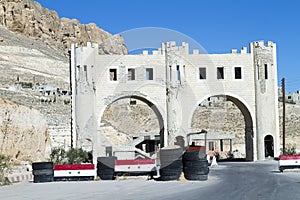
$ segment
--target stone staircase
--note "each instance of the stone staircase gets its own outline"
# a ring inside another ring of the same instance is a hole
[[[116,155],[116,152],[128,152],[128,154],[131,154],[132,159],[133,157],[138,158],[138,157],[147,158],[152,158],[152,156],[151,154],[146,152],[143,150],[136,147],[138,145],[142,143],[143,141],[148,140],[157,140],[156,136],[152,135],[150,136],[141,136],[136,138],[132,141],[130,142],[126,145],[119,146],[113,147],[113,151]],[[121,159],[123,158],[119,158],[117,159]],[[133,155],[134,153],[134,157]]]

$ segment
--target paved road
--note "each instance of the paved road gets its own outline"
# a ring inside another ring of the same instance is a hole
[[[127,199],[161,199],[180,200],[184,199],[231,200],[280,200],[300,199],[300,171],[288,171],[280,174],[277,168],[277,162],[273,161],[267,161],[265,162],[243,163],[219,163],[219,167],[211,169],[209,181],[201,182],[194,181],[190,182],[179,181],[165,182],[161,182],[137,180],[102,181],[80,182],[60,182],[33,184],[34,183],[23,183],[10,186],[0,187],[0,199],[3,200],[9,199],[13,200],[32,199],[41,199],[45,200],[52,199],[68,199],[72,200],[81,199],[108,199],[112,200]]]
[[[276,161],[266,161],[262,162],[242,163],[221,163],[220,167],[211,170],[211,175],[216,177],[219,181],[211,187],[195,189],[190,190],[187,194],[177,194],[175,198],[182,199],[196,199],[229,200],[283,200],[300,199],[300,171],[296,170],[284,171],[284,173],[279,173]],[[167,199],[171,199],[171,196],[167,196]]]

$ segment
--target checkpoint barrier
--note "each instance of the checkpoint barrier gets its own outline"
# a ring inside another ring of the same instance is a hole
[[[94,180],[96,176],[95,164],[66,164],[64,165],[55,165],[54,168],[54,181],[69,181],[76,180],[74,181],[81,180]]]
[[[101,180],[112,180],[114,179],[115,171],[115,162],[117,158],[117,157],[112,156],[114,157],[98,157],[97,160],[97,177],[98,175]]]
[[[293,155],[281,155],[280,154],[278,164],[279,170],[280,172],[284,172],[282,171],[286,169],[291,169],[300,168],[300,154],[297,154]]]
[[[14,183],[27,181],[28,182],[33,181],[33,176],[32,172],[26,172],[22,173],[10,174],[6,175],[6,177],[10,183]]]
[[[180,177],[182,170],[182,158],[183,150],[180,146],[174,145],[176,146],[163,147],[165,148],[160,149],[159,153],[160,167],[159,172],[161,181],[167,181],[178,180]]]
[[[156,164],[155,159],[138,159],[134,160],[115,160],[115,171],[116,175],[124,173],[135,175],[133,174],[152,174],[156,172]]]
[[[207,156],[203,150],[205,148],[201,147],[191,147],[193,148],[189,148],[184,152],[183,157],[183,170],[184,176],[186,180],[205,181],[208,179],[208,175],[209,171],[208,164]]]
[[[33,182],[36,183],[52,182],[53,180],[53,173],[54,175],[53,166],[53,162],[35,162],[33,163],[32,164],[32,173],[34,177],[33,178]]]

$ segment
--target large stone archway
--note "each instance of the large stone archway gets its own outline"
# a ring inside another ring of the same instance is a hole
[[[163,147],[164,145],[164,125],[164,121],[163,117],[161,113],[162,112],[159,108],[153,101],[146,98],[142,96],[134,95],[126,95],[124,96],[118,96],[112,97],[110,102],[103,108],[102,109],[100,113],[99,112],[98,124],[100,124],[102,117],[103,119],[104,112],[110,105],[121,100],[128,99],[131,101],[136,100],[138,100],[146,104],[154,113],[158,121],[159,130],[160,131],[156,134],[160,136],[160,146]]]
[[[192,124],[194,113],[197,107],[206,100],[212,98],[216,97],[220,97],[235,104],[237,107],[241,112],[244,118],[245,128],[244,127],[245,141],[245,146],[246,160],[253,161],[254,159],[254,153],[256,150],[254,144],[254,136],[255,138],[254,132],[254,128],[253,130],[254,125],[253,121],[255,121],[252,116],[250,110],[249,105],[241,98],[236,95],[230,94],[225,94],[227,95],[221,94],[215,94],[211,95],[208,95],[203,98],[197,102],[194,108],[194,111],[190,117],[190,119],[189,126],[191,130],[195,130]]]
[[[162,146],[167,146],[175,143],[186,144],[183,140],[190,131],[192,114],[200,102],[212,96],[226,96],[227,100],[231,101],[237,106],[244,116],[245,128],[246,155],[248,160],[265,160],[264,143],[264,138],[266,134],[272,135],[274,139],[274,157],[278,156],[280,151],[278,109],[277,70],[276,43],[259,41],[250,43],[250,53],[245,46],[238,54],[236,49],[230,54],[202,54],[197,51],[190,53],[188,44],[183,42],[181,47],[174,42],[163,43],[162,47],[151,53],[145,51],[139,55],[99,55],[98,46],[90,43],[85,47],[72,46],[71,53],[72,118],[72,138],[79,148],[83,140],[87,138],[93,142],[94,157],[103,155],[98,148],[101,143],[100,132],[98,128],[105,108],[113,102],[125,98],[134,98],[145,102],[155,113],[159,120],[161,142]],[[177,141],[180,136],[181,140]]]

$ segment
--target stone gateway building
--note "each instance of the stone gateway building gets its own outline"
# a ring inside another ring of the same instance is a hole
[[[98,55],[98,44],[88,43],[86,47],[78,47],[74,44],[71,49],[71,76],[72,98],[72,134],[73,146],[82,147],[91,144],[94,158],[105,155],[106,144],[100,129],[101,118],[106,108],[114,102],[125,99],[141,101],[148,105],[155,113],[159,122],[160,130],[159,135],[161,147],[176,144],[181,138],[185,146],[188,142],[187,135],[198,130],[193,130],[191,122],[194,111],[201,103],[212,97],[224,97],[235,104],[243,114],[245,123],[245,150],[247,160],[263,160],[268,155],[279,156],[280,151],[278,106],[276,43],[259,41],[250,43],[250,54],[245,46],[239,53],[235,50],[228,54],[203,54],[196,50],[190,52],[188,43],[182,43],[182,46],[177,46],[175,42],[163,43],[161,48],[151,53],[145,51],[138,55]]]

